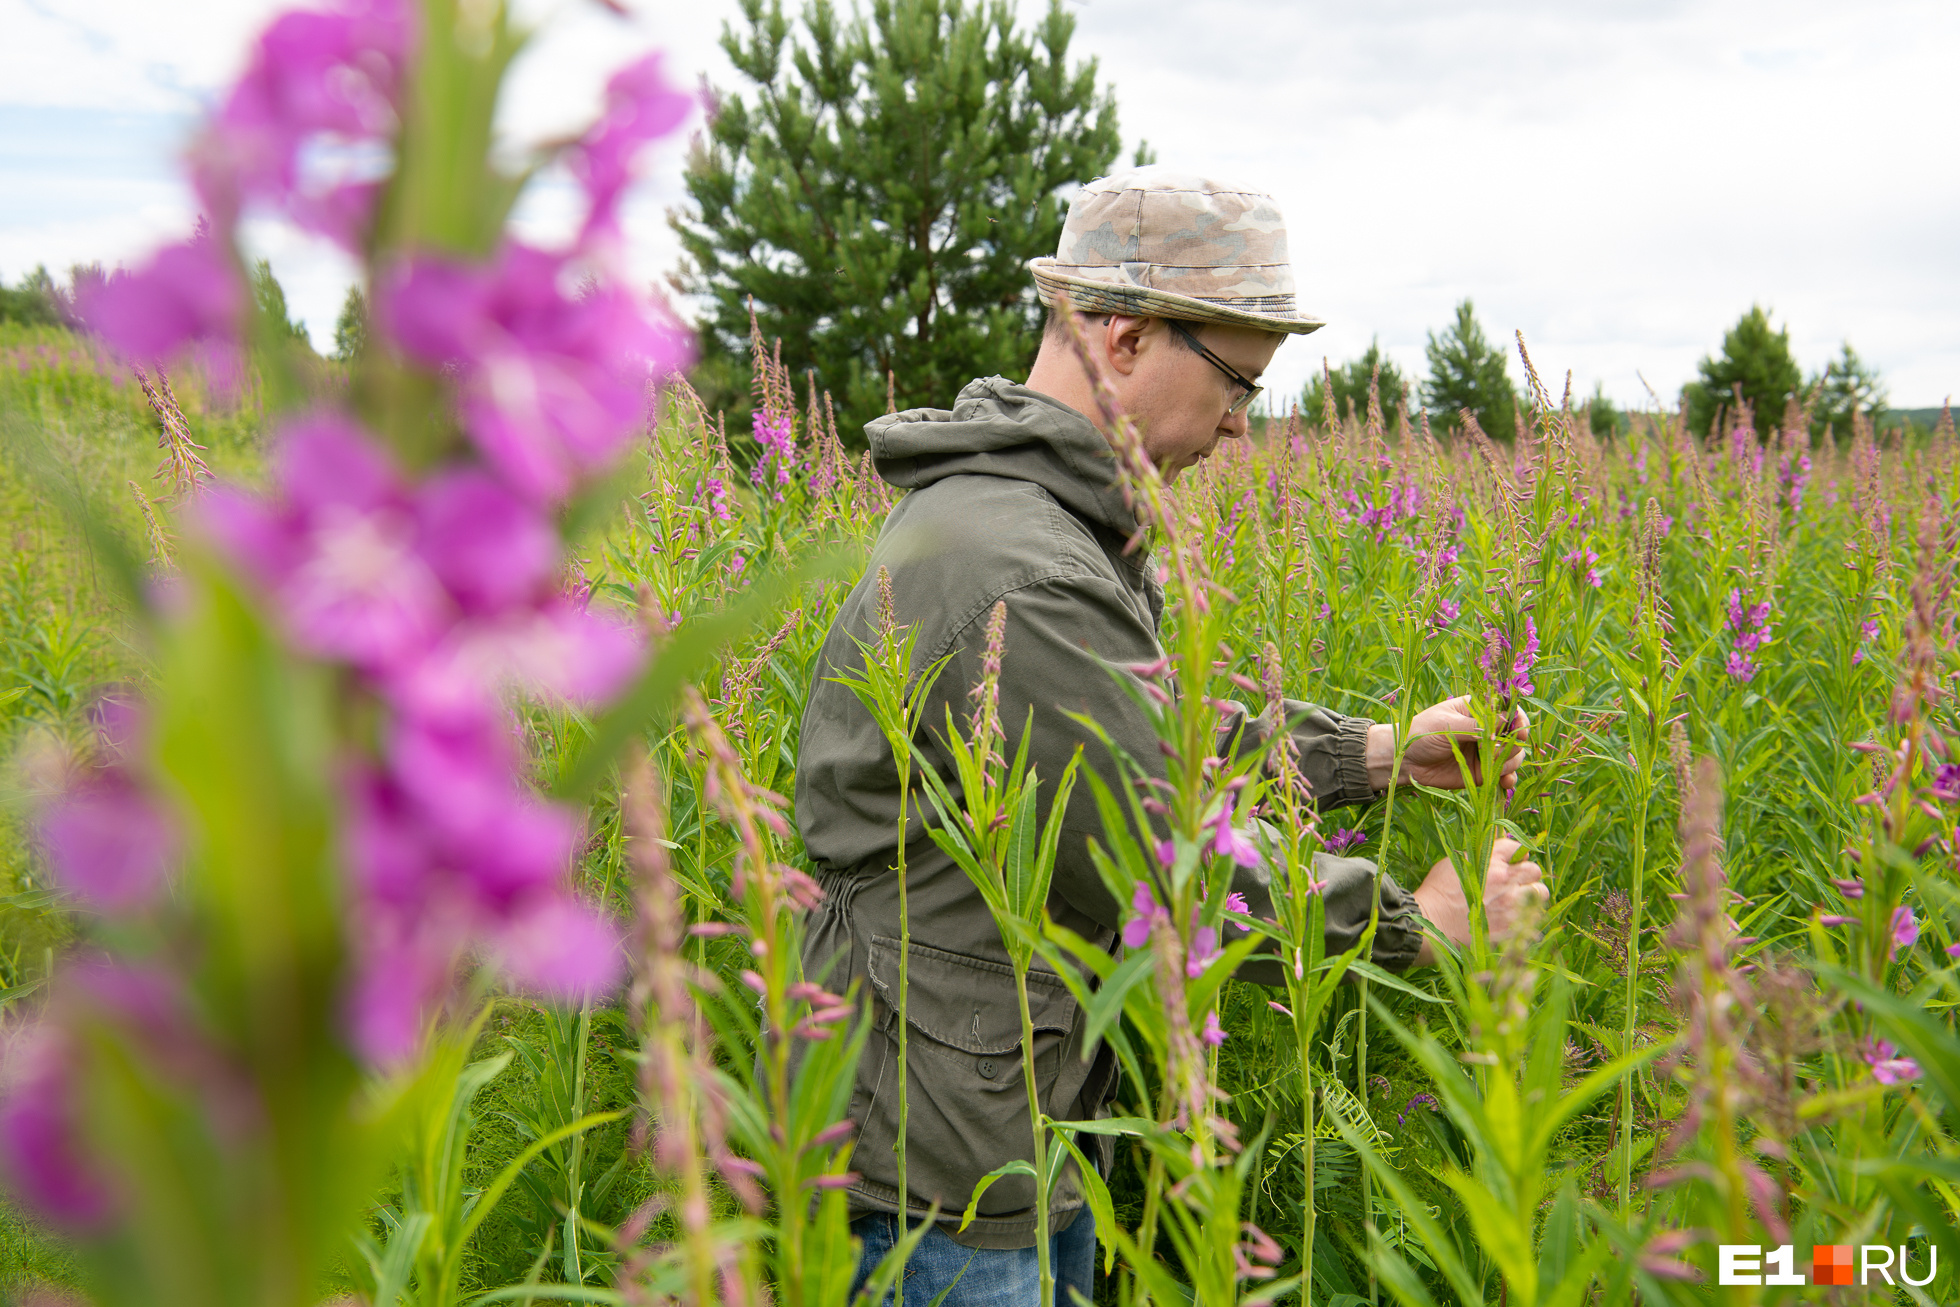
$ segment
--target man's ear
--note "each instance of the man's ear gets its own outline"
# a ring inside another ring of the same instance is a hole
[[[1110,367],[1120,375],[1128,376],[1134,372],[1142,355],[1155,343],[1150,338],[1150,328],[1157,320],[1147,317],[1113,315],[1103,325],[1104,355]]]

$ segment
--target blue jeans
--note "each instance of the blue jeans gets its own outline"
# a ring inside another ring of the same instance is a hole
[[[926,1307],[950,1286],[955,1286],[941,1307],[1030,1307],[1040,1301],[1037,1249],[973,1249],[958,1244],[937,1225],[920,1240],[908,1263],[904,1282],[907,1307]],[[1084,1207],[1066,1230],[1051,1237],[1051,1265],[1056,1278],[1056,1307],[1074,1307],[1073,1290],[1086,1302],[1092,1301],[1097,1248],[1093,1215]],[[860,1264],[851,1289],[853,1300],[898,1238],[898,1218],[890,1213],[857,1217],[851,1224],[852,1233],[864,1241]],[[880,1307],[891,1307],[895,1295],[888,1292]]]

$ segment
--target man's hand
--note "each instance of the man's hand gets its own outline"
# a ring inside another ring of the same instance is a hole
[[[1495,841],[1484,883],[1484,906],[1492,942],[1506,941],[1519,927],[1527,913],[1549,902],[1550,890],[1543,882],[1542,868],[1530,860],[1514,861],[1523,850],[1518,842],[1502,835]],[[1469,943],[1470,935],[1467,903],[1458,873],[1449,859],[1439,860],[1413,894],[1424,915],[1445,937],[1460,947]],[[1432,965],[1435,960],[1432,941],[1425,937],[1415,965]]]
[[[1483,762],[1480,752],[1481,729],[1469,709],[1469,696],[1459,696],[1421,711],[1412,721],[1400,779],[1442,789],[1458,789],[1481,783]],[[1395,738],[1393,725],[1378,723],[1370,728],[1367,750],[1370,777],[1377,791],[1388,787],[1394,762]],[[1500,774],[1509,787],[1521,762],[1529,729],[1528,716],[1517,708],[1507,735],[1517,743],[1500,746],[1504,754]],[[1461,753],[1464,766],[1460,769],[1455,753]]]

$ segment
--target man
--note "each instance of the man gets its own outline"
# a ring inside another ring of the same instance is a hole
[[[985,622],[997,600],[1008,606],[999,708],[1011,751],[1032,707],[1030,761],[1051,784],[1086,734],[1066,714],[1087,713],[1136,759],[1157,759],[1155,738],[1108,666],[1155,662],[1163,597],[1141,555],[1124,553],[1138,525],[1118,490],[1088,376],[1054,312],[1026,385],[990,377],[965,387],[952,410],[916,410],[877,419],[866,428],[879,474],[906,491],[823,647],[802,726],[796,817],[827,896],[806,922],[805,970],[836,990],[861,980],[875,1020],[850,1113],[859,1125],[852,1204],[866,1275],[896,1238],[897,775],[882,735],[853,693],[830,679],[862,666],[856,641],[874,638],[879,567],[889,569],[898,622],[916,630],[916,668],[951,655],[925,719],[932,744],[979,675]],[[1153,168],[1091,183],[1072,202],[1057,257],[1030,262],[1044,303],[1065,290],[1100,366],[1164,476],[1175,478],[1227,439],[1244,438],[1256,382],[1284,338],[1321,325],[1297,310],[1281,215],[1269,196]],[[909,1192],[915,1222],[936,1199],[944,1215],[911,1259],[906,1298],[926,1303],[959,1277],[948,1305],[1036,1302],[1034,1184],[1015,1176],[992,1185],[964,1233],[955,1229],[978,1179],[1012,1157],[1031,1157],[1015,985],[992,917],[964,874],[924,836],[916,795],[907,840],[910,927]],[[1098,1116],[1116,1087],[1116,1062],[1106,1049],[1085,1062],[1080,1017],[1064,986],[1037,973],[1030,984],[1043,1108],[1061,1120]],[[1322,806],[1371,801],[1388,783],[1396,745],[1391,727],[1291,703],[1302,766]],[[1373,960],[1398,971],[1428,959],[1424,919],[1448,939],[1467,939],[1467,910],[1455,871],[1443,861],[1412,895],[1384,876]],[[1125,915],[1103,887],[1086,849],[1101,825],[1085,784],[1069,805],[1048,908],[1056,921],[1110,948]],[[1433,786],[1462,786],[1449,736],[1474,754],[1475,723],[1458,699],[1417,715],[1403,775]],[[1353,946],[1369,918],[1376,870],[1368,860],[1321,855],[1329,952]],[[1059,1303],[1072,1285],[1087,1294],[1094,1254],[1093,1226],[1071,1172],[1057,1188],[1051,1216]],[[1524,902],[1545,895],[1538,870],[1505,841],[1487,874],[1486,903],[1494,929],[1503,933]],[[1240,873],[1255,916],[1271,910],[1264,873]],[[1083,760],[1115,781],[1107,751],[1088,740]],[[1277,984],[1273,963],[1254,962],[1242,974]],[[950,757],[940,750],[935,766],[951,778]]]

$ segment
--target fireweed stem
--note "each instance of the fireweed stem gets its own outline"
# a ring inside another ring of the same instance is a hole
[[[900,790],[897,861],[899,924],[901,941],[898,984],[898,1120],[895,1146],[898,1176],[898,1207],[901,1238],[909,1231],[910,1221],[908,1154],[909,1108],[908,1088],[909,980],[910,931],[906,850],[908,832],[910,763],[909,741],[893,742],[892,751],[899,770]],[[893,1294],[894,1307],[904,1307],[904,1275],[902,1270],[894,1283]]]
[[[1651,787],[1644,782],[1652,775],[1652,756],[1646,758],[1640,778],[1631,841],[1630,898],[1626,946],[1625,1006],[1621,1057],[1632,1052],[1638,1020],[1638,986],[1640,966],[1640,938],[1645,898],[1646,831]],[[1620,1208],[1623,1216],[1630,1211],[1633,1164],[1632,1124],[1635,1073],[1622,1079],[1620,1090],[1620,1145],[1622,1153]]]

